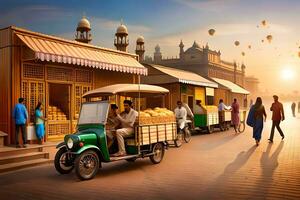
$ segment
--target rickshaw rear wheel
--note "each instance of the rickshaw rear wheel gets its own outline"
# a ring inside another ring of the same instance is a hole
[[[189,128],[185,128],[184,137],[185,142],[188,143],[191,139],[191,130],[190,132]]]
[[[89,150],[82,152],[75,160],[75,171],[78,178],[82,180],[88,180],[93,178],[97,173],[98,172],[100,163],[99,158],[97,154],[94,150]]]
[[[64,146],[57,151],[57,152],[55,156],[54,163],[56,170],[61,174],[68,174],[72,171],[74,167],[74,162],[73,164],[71,160],[67,160],[70,159],[67,154],[67,150]]]
[[[150,159],[153,164],[157,164],[161,162],[164,156],[165,149],[163,144],[161,143],[156,143],[155,145],[154,143],[153,150],[153,155],[150,156]]]

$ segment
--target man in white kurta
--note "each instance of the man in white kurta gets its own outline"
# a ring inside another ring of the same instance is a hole
[[[175,113],[177,124],[178,127],[182,130],[184,129],[186,121],[187,115],[187,110],[182,106],[182,102],[180,101],[178,101],[177,104],[177,106],[174,111]]]
[[[132,104],[132,102],[128,100],[125,100],[124,103],[124,107],[125,111],[120,114],[117,115],[117,119],[120,121],[121,125],[122,128],[116,130],[116,137],[118,142],[118,146],[119,150],[114,156],[125,156],[126,154],[124,139],[125,136],[128,136],[133,134],[134,132],[134,126],[133,128],[137,115],[138,117],[138,112],[131,108]]]

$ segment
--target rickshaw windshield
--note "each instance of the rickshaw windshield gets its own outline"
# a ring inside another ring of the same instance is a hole
[[[105,124],[106,122],[107,117],[108,113],[109,103],[106,101],[99,101],[97,102],[87,102],[82,104],[79,118],[78,123],[78,125],[87,124]]]

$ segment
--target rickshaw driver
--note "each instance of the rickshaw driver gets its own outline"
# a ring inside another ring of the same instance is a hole
[[[108,148],[110,148],[113,143],[113,142],[115,135],[116,129],[120,126],[120,122],[117,117],[118,107],[116,104],[111,104],[110,107],[110,109],[107,120],[106,128],[107,144]]]
[[[185,126],[187,117],[187,110],[182,106],[182,102],[181,101],[177,101],[177,106],[174,111],[175,113],[177,124],[178,128],[181,130],[183,130]]]
[[[123,111],[120,115],[119,113],[116,118],[119,120],[122,128],[116,130],[116,139],[117,137],[119,151],[115,154],[112,155],[115,156],[125,156],[126,154],[124,139],[125,136],[129,136],[133,134],[134,132],[134,128],[133,128],[137,115],[138,117],[138,112],[134,110],[131,106],[132,106],[132,102],[129,100],[124,100],[124,113]]]

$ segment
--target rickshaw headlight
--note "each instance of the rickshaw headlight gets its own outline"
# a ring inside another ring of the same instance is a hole
[[[74,143],[72,139],[70,137],[67,141],[67,147],[70,149],[72,149]]]

